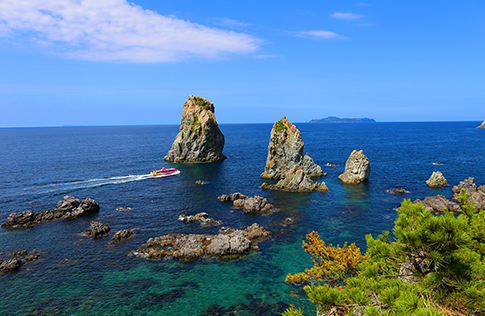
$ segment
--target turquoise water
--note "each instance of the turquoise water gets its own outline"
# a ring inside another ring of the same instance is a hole
[[[278,315],[291,303],[312,311],[314,307],[291,297],[292,287],[284,283],[286,274],[301,271],[310,266],[311,261],[301,248],[301,240],[315,229],[327,243],[341,244],[349,240],[365,250],[365,235],[392,229],[402,197],[414,199],[440,194],[451,197],[451,187],[430,189],[424,184],[433,171],[441,171],[452,185],[470,176],[475,177],[478,184],[485,184],[484,130],[476,129],[480,122],[445,122],[439,123],[313,124],[296,124],[305,142],[305,150],[329,175],[316,180],[326,182],[331,192],[298,193],[262,191],[260,174],[264,168],[271,124],[241,125],[220,125],[227,142],[223,153],[229,158],[220,163],[187,165],[165,163],[163,159],[178,131],[178,126],[42,128],[22,129],[0,129],[0,222],[11,213],[31,209],[36,212],[54,208],[56,203],[68,194],[81,199],[91,197],[101,205],[101,211],[93,217],[51,222],[20,230],[0,229],[0,252],[21,249],[40,251],[41,259],[25,265],[17,272],[0,275],[3,292],[0,298],[0,314],[8,315]],[[272,236],[259,244],[260,250],[234,260],[224,261],[208,258],[189,263],[168,260],[147,261],[128,254],[150,238],[170,233],[216,233],[219,227],[202,227],[196,223],[182,223],[176,219],[182,214],[194,214],[203,210],[226,226],[239,227],[257,222],[272,232]],[[217,196],[239,191],[247,195],[262,195],[281,210],[267,216],[241,214],[241,210],[232,210],[231,205],[217,201]],[[342,172],[347,158],[354,149],[362,149],[371,161],[370,182],[354,186],[343,185],[337,178]],[[109,225],[113,234],[120,229],[134,229],[136,236],[116,246],[109,244],[109,237],[94,240],[78,235],[95,219]],[[173,177],[153,179],[145,177],[149,170],[163,166],[179,168],[182,174]],[[403,196],[390,195],[384,190],[403,186],[409,192]],[[134,210],[121,212],[115,209],[126,206]],[[201,186],[194,184],[197,179],[208,183]],[[291,224],[284,223],[287,216],[295,221]],[[336,164],[336,168],[324,167],[326,163]]]

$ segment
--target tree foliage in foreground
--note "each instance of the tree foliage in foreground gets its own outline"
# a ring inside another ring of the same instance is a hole
[[[286,282],[299,286],[301,290],[293,295],[297,296],[304,292],[308,299],[316,305],[318,314],[346,315],[485,315],[485,265],[483,261],[485,254],[485,210],[479,211],[471,204],[467,202],[469,196],[463,189],[460,197],[461,211],[458,216],[445,210],[444,214],[433,214],[421,204],[412,204],[410,200],[404,200],[399,209],[393,232],[397,240],[391,241],[389,232],[384,232],[375,239],[370,235],[365,236],[368,248],[364,256],[354,244],[340,248],[327,245],[321,240],[316,232],[307,235],[308,242],[303,242],[304,250],[312,256],[313,268],[294,274],[287,274]],[[303,315],[303,311],[292,306],[282,315],[287,316],[296,316]]]

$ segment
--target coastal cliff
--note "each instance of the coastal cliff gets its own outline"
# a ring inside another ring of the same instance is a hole
[[[275,180],[279,180],[284,178],[294,166],[302,166],[305,174],[311,177],[316,176],[322,176],[323,174],[321,167],[314,163],[313,159],[307,155],[303,156],[303,151],[304,143],[302,139],[300,131],[290,122],[284,116],[281,120],[274,123],[270,136],[270,141],[268,147],[268,154],[264,171],[261,175],[262,178]]]
[[[222,153],[224,145],[224,136],[219,128],[215,118],[215,108],[213,104],[204,98],[196,96],[190,95],[187,102],[184,104],[181,123],[180,130],[173,143],[164,160],[179,163],[196,163],[222,161],[226,158]]]

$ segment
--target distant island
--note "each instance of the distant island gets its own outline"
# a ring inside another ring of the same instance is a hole
[[[319,119],[313,119],[308,122],[311,123],[373,123],[377,122],[373,119],[369,118],[341,118],[334,116],[328,116],[330,117]]]

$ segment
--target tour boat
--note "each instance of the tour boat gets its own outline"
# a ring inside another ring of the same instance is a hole
[[[162,167],[162,168],[158,170],[154,169],[150,172],[150,176],[153,177],[164,177],[179,174],[180,172],[178,169],[174,168],[168,168]]]

